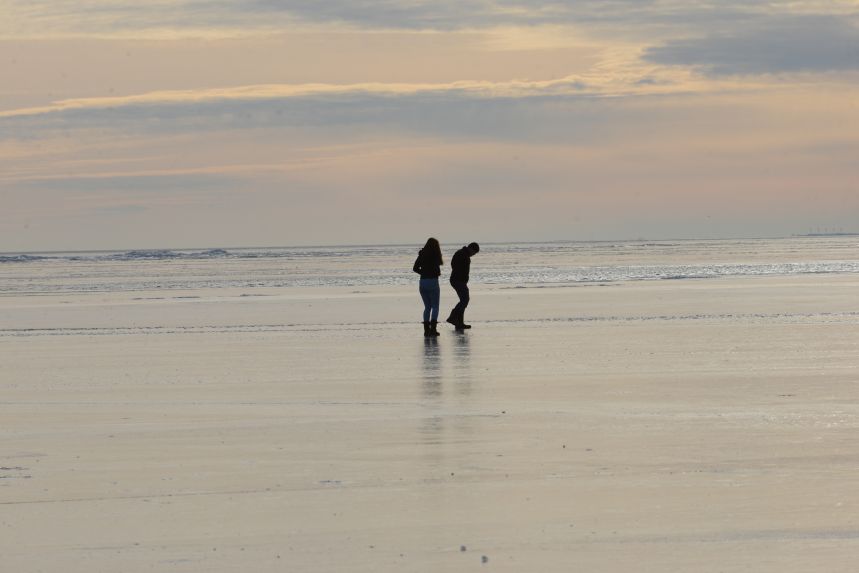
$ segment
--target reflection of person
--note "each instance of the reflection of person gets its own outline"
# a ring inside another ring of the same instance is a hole
[[[456,292],[459,298],[457,305],[453,308],[447,321],[455,326],[455,330],[461,331],[472,327],[464,322],[464,312],[469,303],[470,298],[467,284],[469,280],[470,260],[473,255],[479,252],[479,246],[475,241],[455,252],[451,260],[451,268],[450,283]]]
[[[431,237],[427,241],[423,249],[421,249],[412,269],[420,275],[419,292],[424,303],[423,322],[425,337],[438,336],[437,323],[440,301],[440,289],[438,279],[441,273],[440,268],[443,264],[442,254],[438,240]]]

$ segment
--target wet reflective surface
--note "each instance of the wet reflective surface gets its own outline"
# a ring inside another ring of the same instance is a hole
[[[117,252],[0,254],[0,295],[9,294],[124,292],[158,290],[167,294],[177,290],[272,289],[314,287],[410,286],[415,282],[411,267],[418,248],[413,245],[386,246],[316,247],[249,249],[158,250]],[[798,237],[771,239],[570,242],[486,244],[471,272],[474,283],[512,286],[551,284],[556,285],[622,281],[703,279],[707,278],[859,273],[859,236],[834,237]],[[448,245],[443,250],[449,257],[459,245]]]
[[[852,507],[859,409],[853,406],[859,361],[859,318],[852,310],[859,281],[842,277],[734,281],[637,283],[608,288],[504,291],[475,287],[468,332],[444,328],[437,339],[424,339],[420,322],[391,321],[388,317],[420,315],[419,299],[413,290],[278,297],[137,301],[130,298],[3,300],[0,315],[18,324],[0,334],[3,446],[0,458],[0,506],[7,525],[0,547],[9,571],[113,571],[461,571],[480,568],[504,571],[651,571],[848,571],[853,566],[859,539]],[[61,316],[63,328],[46,327]]]

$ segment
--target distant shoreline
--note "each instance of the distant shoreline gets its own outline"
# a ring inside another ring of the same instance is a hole
[[[859,233],[845,232],[838,232],[836,233],[818,233],[800,234],[792,235],[792,237],[846,237],[859,236]]]
[[[0,251],[1,256],[31,255],[52,255],[63,254],[78,255],[98,253],[117,253],[159,251],[187,252],[194,251],[233,250],[304,249],[367,248],[413,247],[415,243],[356,243],[354,244],[319,244],[267,246],[174,247],[121,248],[117,249],[82,249],[60,250],[55,249],[14,251]],[[758,241],[767,240],[779,240],[795,238],[836,237],[852,237],[859,236],[859,232],[846,232],[842,233],[825,233],[795,234],[787,236],[733,237],[720,237],[648,238],[644,237],[620,239],[596,239],[592,240],[574,239],[535,240],[506,242],[492,241],[481,241],[481,244],[494,245],[520,244],[527,245],[550,244],[589,244],[612,243],[684,242]],[[464,243],[466,241],[452,241],[444,245],[452,245]]]

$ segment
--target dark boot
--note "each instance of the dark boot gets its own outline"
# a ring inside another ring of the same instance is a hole
[[[426,321],[423,322],[424,332],[424,337],[428,337],[432,336],[430,323]]]
[[[436,321],[431,321],[430,324],[430,335],[433,336],[439,336],[440,334],[437,330],[437,326],[438,322]]]
[[[447,321],[455,326],[455,330],[460,332],[466,329],[470,329],[472,325],[464,324],[464,310],[457,311],[455,310],[451,312],[450,318]]]

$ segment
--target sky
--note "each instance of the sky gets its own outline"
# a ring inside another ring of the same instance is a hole
[[[416,243],[436,235],[444,245],[469,242],[786,236],[821,229],[859,231],[859,0],[148,0],[0,0],[0,251]]]

